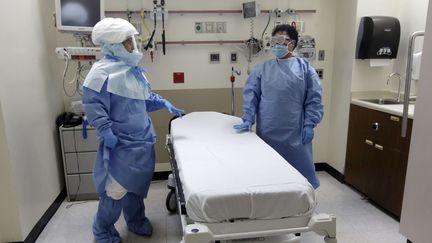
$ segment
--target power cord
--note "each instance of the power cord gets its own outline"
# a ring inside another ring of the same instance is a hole
[[[93,201],[82,201],[78,202],[70,203],[64,208],[69,209],[73,206],[87,203],[91,202]],[[96,201],[95,199],[94,201]]]
[[[66,96],[71,97],[73,97],[75,95],[76,91],[76,88],[74,92],[75,93],[70,94],[67,92],[65,84],[67,82],[65,81],[66,77],[67,71],[69,67],[69,61],[71,57],[70,56],[68,52],[64,49],[63,52],[64,57],[65,55],[65,62],[66,60],[65,68],[64,68],[62,81],[63,85],[63,90]]]
[[[85,77],[82,73],[83,71],[87,71],[91,69],[91,65],[92,63],[82,65],[81,62],[78,62],[78,66],[74,75],[73,79],[68,82],[66,80],[66,75],[69,68],[69,64],[71,57],[67,51],[63,49],[63,54],[65,58],[66,63],[64,68],[62,81],[63,85],[63,90],[66,96],[68,97],[72,97],[77,93],[79,93],[82,97],[82,91],[80,90],[81,84],[80,79],[84,81]],[[68,85],[72,85],[75,84],[75,88],[73,92],[74,93],[69,93],[66,88],[66,81]]]
[[[270,23],[272,14],[273,12],[271,9],[269,12],[268,21],[265,28],[264,29],[262,33],[261,40],[265,39],[264,38],[265,33]]]
[[[78,156],[77,146],[76,141],[76,136],[75,132],[76,130],[74,126],[73,129],[73,133],[74,145],[76,161],[77,165],[78,175],[78,186],[75,195],[74,201],[76,201],[78,197],[78,193],[80,189],[81,183],[81,179],[80,166]]]

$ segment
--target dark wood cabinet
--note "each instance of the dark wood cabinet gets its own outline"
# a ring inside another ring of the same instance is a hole
[[[378,111],[352,104],[350,110],[349,126],[345,172],[345,181],[349,184],[363,193],[370,199],[400,218],[402,204],[406,170],[407,165],[412,125],[412,120],[409,119],[407,138],[400,137],[402,122],[401,117]]]

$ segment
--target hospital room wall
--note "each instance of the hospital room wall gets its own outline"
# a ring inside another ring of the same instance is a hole
[[[21,234],[17,202],[16,194],[14,188],[14,184],[9,156],[7,143],[5,131],[5,127],[2,110],[1,103],[0,99],[0,193],[1,197],[0,214],[0,242],[8,242],[15,241],[21,238]]]
[[[369,67],[368,61],[355,59],[356,41],[360,17],[370,15],[389,15],[398,16],[399,10],[399,3],[394,1],[388,0],[383,1],[363,0],[360,1],[354,0],[347,1],[343,0],[337,0],[337,11],[335,47],[334,77],[334,81],[332,86],[331,111],[331,121],[329,141],[329,164],[338,171],[344,173],[349,117],[349,106],[351,99],[351,91],[385,90],[385,75],[390,73],[393,66],[373,68]]]
[[[35,1],[17,0],[15,1],[1,1],[0,6],[0,13],[4,21],[1,28],[3,32],[0,38],[3,57],[0,61],[2,69],[2,80],[0,84],[0,92],[3,121],[0,127],[0,135],[2,155],[8,158],[2,158],[1,178],[7,180],[5,184],[1,183],[0,187],[6,186],[7,194],[1,196],[1,210],[0,221],[7,219],[10,223],[8,231],[2,232],[2,238],[11,241],[22,241],[53,202],[62,190],[64,184],[61,175],[61,160],[59,154],[55,118],[62,110],[62,103],[61,92],[53,78],[51,67],[52,61],[52,51],[55,46],[54,32],[50,33],[49,26],[53,12],[48,10],[52,1],[45,0]],[[26,16],[21,19],[17,19],[17,10],[20,16]],[[3,173],[9,174],[9,178],[3,177]]]
[[[142,63],[148,70],[148,77],[154,90],[172,100],[180,107],[186,107],[186,112],[197,110],[213,110],[230,112],[230,84],[231,66],[243,72],[236,80],[236,115],[241,116],[242,88],[247,78],[247,70],[248,64],[244,54],[240,51],[238,46],[228,45],[196,45],[176,46],[168,45],[166,56],[162,56],[160,46],[154,63],[152,63],[146,55]],[[326,50],[326,61],[314,61],[313,66],[324,69],[323,94],[326,114],[323,121],[317,129],[314,144],[315,161],[326,162],[328,158],[327,140],[330,123],[330,104],[333,63],[335,7],[335,0],[323,1],[317,0],[311,1],[285,0],[259,1],[262,9],[286,8],[307,9],[317,9],[317,14],[299,14],[300,19],[306,21],[306,33],[314,36],[317,41],[317,50]],[[176,15],[172,13],[166,23],[167,40],[243,40],[250,37],[250,20],[245,20],[238,14]],[[186,0],[182,1],[167,1],[167,9],[241,9],[241,4],[244,0],[221,1],[201,0]],[[152,115],[159,138],[157,149],[158,153],[158,162],[167,162],[163,144],[164,137],[167,131],[168,120],[170,116],[164,111]],[[194,22],[201,21],[226,21],[228,34],[194,34]],[[151,1],[130,0],[124,1],[106,0],[106,10],[122,10],[128,9],[152,8]],[[255,35],[260,37],[267,22],[268,15],[263,14],[255,20]],[[58,46],[77,45],[71,35],[57,33],[57,40]],[[173,72],[185,72],[185,84],[173,84]],[[218,64],[209,64],[209,52],[220,52],[222,61]],[[254,59],[251,68],[257,63],[273,57],[270,52],[262,56]],[[236,63],[230,63],[229,56],[231,52],[237,52],[240,60]],[[59,61],[56,65],[58,70],[56,77],[60,79],[64,63]],[[267,30],[269,34],[274,26],[274,17]],[[156,36],[156,40],[160,40],[160,21]],[[125,18],[125,14],[112,16]],[[152,29],[152,22],[148,21],[147,23]],[[138,21],[135,15],[132,21]]]
[[[354,56],[356,29],[352,27],[356,25],[357,7],[357,0],[337,0],[335,43],[334,60],[333,78],[331,93],[333,94],[331,98],[331,111],[329,115],[331,118],[331,123],[329,131],[330,135],[328,141],[329,157],[328,164],[343,174],[345,163],[345,153],[347,140],[348,124],[349,105],[351,97],[351,84],[354,61]]]

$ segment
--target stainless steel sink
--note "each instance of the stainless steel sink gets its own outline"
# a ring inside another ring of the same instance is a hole
[[[378,99],[361,99],[359,100],[364,101],[376,104],[384,105],[388,105],[403,104],[403,101],[397,101],[396,99],[386,98],[382,98]]]

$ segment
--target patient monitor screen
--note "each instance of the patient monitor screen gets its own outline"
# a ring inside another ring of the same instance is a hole
[[[66,26],[75,27],[73,26],[82,27],[93,27],[101,18],[101,9],[100,0],[60,0],[61,4],[61,25]]]

